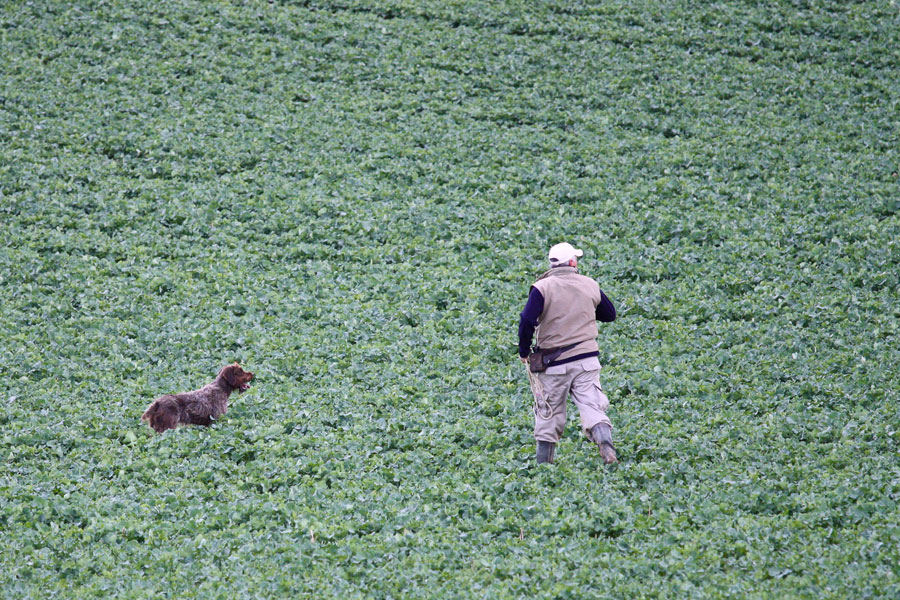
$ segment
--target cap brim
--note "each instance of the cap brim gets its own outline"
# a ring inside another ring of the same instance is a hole
[[[575,249],[575,256],[578,257],[582,257],[583,255],[583,251],[580,249]]]

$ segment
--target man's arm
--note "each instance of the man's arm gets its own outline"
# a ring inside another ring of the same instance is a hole
[[[538,320],[544,308],[544,299],[542,295],[536,288],[532,287],[524,309],[520,314],[520,320],[518,332],[519,340],[519,356],[524,359],[530,354],[531,344],[535,329],[538,324]]]
[[[596,315],[596,319],[602,322],[613,322],[616,318],[616,310],[612,303],[601,289],[601,302],[597,305],[595,313]],[[520,333],[521,331],[521,324],[520,326]]]

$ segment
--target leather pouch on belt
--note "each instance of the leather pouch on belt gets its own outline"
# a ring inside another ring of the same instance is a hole
[[[546,370],[546,366],[543,361],[543,354],[541,351],[537,351],[530,354],[528,358],[529,362],[529,370],[533,373],[537,373],[542,372]]]
[[[564,347],[549,349],[542,349],[536,348],[529,356],[529,368],[531,372],[536,373],[545,371],[548,365],[558,358],[561,354],[575,347],[578,344],[572,344]]]

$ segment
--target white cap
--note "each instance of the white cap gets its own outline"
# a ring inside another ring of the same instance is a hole
[[[567,263],[574,258],[583,256],[583,250],[574,248],[571,244],[563,242],[552,246],[549,251],[548,256],[551,265],[556,265],[562,263]]]

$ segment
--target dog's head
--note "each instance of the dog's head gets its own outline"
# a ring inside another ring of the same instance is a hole
[[[236,362],[231,365],[226,366],[221,369],[219,376],[224,379],[227,384],[241,392],[245,391],[250,388],[250,383],[255,375],[251,372],[243,370],[239,364]]]

